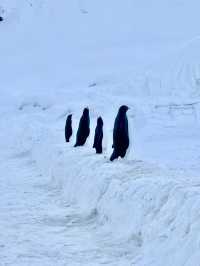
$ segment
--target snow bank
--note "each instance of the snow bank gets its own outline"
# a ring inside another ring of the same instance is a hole
[[[200,214],[199,206],[200,202],[199,183],[199,179],[183,177],[181,173],[160,168],[156,165],[138,160],[122,160],[112,163],[103,155],[97,156],[87,147],[75,149],[71,147],[67,147],[63,149],[57,147],[57,153],[54,149],[54,156],[53,160],[49,162],[51,184],[60,190],[63,196],[63,200],[66,204],[78,207],[81,214],[87,218],[93,216],[102,230],[113,235],[114,241],[121,241],[130,242],[133,250],[136,249],[138,254],[132,261],[137,265],[195,265],[199,258],[199,237],[198,232],[200,228],[199,218]]]

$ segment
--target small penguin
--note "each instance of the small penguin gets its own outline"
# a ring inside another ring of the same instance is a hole
[[[83,111],[83,113],[79,123],[79,126],[76,137],[76,145],[75,143],[74,147],[80,146],[83,146],[85,143],[90,133],[90,124],[89,109],[87,108],[86,107]]]
[[[119,157],[124,158],[126,154],[126,150],[128,149],[129,145],[129,139],[128,124],[128,120],[126,114],[129,108],[126,106],[124,105],[119,108],[119,110],[117,116],[115,120],[113,134],[113,152],[110,158],[111,162]]]
[[[95,131],[94,141],[93,148],[97,149],[96,150],[96,153],[99,154],[103,153],[102,152],[102,148],[103,132],[103,121],[101,117],[100,116],[97,120],[97,125]]]
[[[3,17],[1,15],[0,17],[0,22],[4,21],[3,20]]]
[[[67,116],[65,128],[65,138],[66,142],[69,142],[72,135],[72,114],[71,114]]]

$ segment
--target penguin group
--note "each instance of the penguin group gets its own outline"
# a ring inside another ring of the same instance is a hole
[[[129,146],[129,138],[128,125],[127,112],[129,108],[125,105],[122,105],[119,109],[117,115],[115,119],[113,131],[113,142],[112,149],[113,147],[113,152],[110,158],[110,161],[113,161],[119,157],[124,158],[126,154],[127,150]],[[76,141],[74,147],[83,146],[86,142],[86,141],[90,134],[90,121],[89,108],[84,108],[83,113],[80,119],[78,128],[76,136]],[[95,132],[94,138],[93,147],[98,155],[103,153],[102,143],[103,139],[103,121],[102,117],[98,117]],[[72,127],[72,113],[67,116],[65,127],[65,138],[66,142],[69,142],[73,132]]]

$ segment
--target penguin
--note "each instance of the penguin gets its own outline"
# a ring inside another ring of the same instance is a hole
[[[66,142],[69,142],[72,135],[72,114],[71,114],[67,116],[65,127],[65,138]]]
[[[79,123],[79,126],[76,137],[76,145],[75,143],[74,147],[80,146],[83,146],[85,143],[90,133],[90,124],[89,109],[87,108],[86,107],[83,111],[83,113]]]
[[[127,112],[129,108],[125,105],[122,105],[119,109],[118,113],[115,120],[113,134],[113,152],[110,158],[111,162],[119,157],[124,158],[126,154],[126,152],[129,146],[129,138],[128,125],[128,121],[126,113]]]
[[[3,21],[3,17],[1,15],[0,18],[0,22]]]
[[[95,131],[94,141],[93,148],[97,149],[96,150],[96,153],[99,154],[103,153],[102,152],[102,148],[103,132],[103,121],[101,117],[100,116],[97,120],[97,125]]]

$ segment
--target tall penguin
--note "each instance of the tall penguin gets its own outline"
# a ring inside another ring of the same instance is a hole
[[[72,135],[72,114],[71,114],[67,116],[65,128],[65,138],[66,142],[70,142],[69,141]]]
[[[103,153],[102,152],[102,148],[103,132],[103,121],[101,117],[100,116],[97,120],[97,125],[95,131],[94,141],[93,148],[97,149],[96,150],[96,153],[99,154]]]
[[[80,146],[83,146],[85,143],[90,133],[90,124],[89,109],[87,108],[86,107],[83,111],[83,113],[79,123],[79,126],[76,137],[76,145],[75,143],[74,147]]]
[[[119,108],[119,110],[117,116],[115,120],[113,134],[113,152],[110,158],[111,162],[119,157],[124,158],[126,154],[126,152],[129,146],[129,138],[128,125],[128,121],[126,113],[127,112],[129,108],[126,106],[124,105]]]

